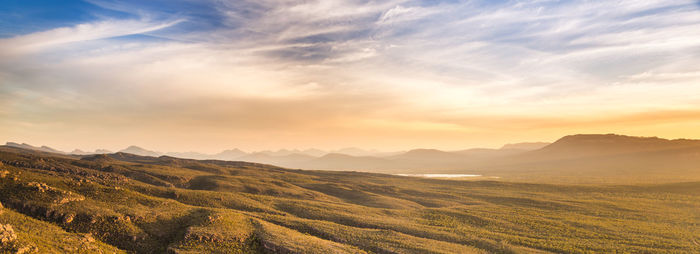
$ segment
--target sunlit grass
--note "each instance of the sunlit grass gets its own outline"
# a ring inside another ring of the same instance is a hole
[[[50,252],[70,246],[59,239],[78,239],[88,233],[96,239],[95,246],[102,250],[117,249],[141,253],[162,253],[168,251],[234,253],[280,252],[313,253],[345,252],[350,253],[513,253],[546,251],[571,253],[620,252],[665,253],[694,253],[699,251],[700,219],[700,183],[687,183],[656,185],[590,185],[582,186],[485,181],[444,180],[362,173],[288,170],[256,164],[199,161],[137,157],[94,161],[55,157],[12,151],[1,151],[0,158],[9,174],[0,180],[0,200],[8,208],[0,218],[0,223],[14,225],[22,244]],[[33,181],[52,187],[50,191],[40,192],[29,185]],[[61,203],[66,197],[84,197]]]

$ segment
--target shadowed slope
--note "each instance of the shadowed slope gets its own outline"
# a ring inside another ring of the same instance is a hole
[[[575,182],[646,183],[700,180],[700,141],[683,139],[673,140],[662,139],[654,137],[635,137],[610,134],[605,135],[577,135],[567,136],[541,149],[486,162],[480,165],[481,170],[471,171],[485,174],[496,175],[506,178],[522,180],[540,180]]]
[[[50,224],[67,232],[90,233],[95,239],[127,251],[141,253],[194,253],[209,252],[232,253],[286,252],[293,253],[484,253],[561,252],[700,252],[692,236],[700,234],[696,226],[700,219],[695,213],[700,207],[697,183],[669,185],[621,186],[574,186],[478,181],[471,182],[415,178],[370,173],[290,170],[269,165],[241,162],[187,160],[170,157],[147,157],[121,153],[83,157],[55,155],[13,148],[0,148],[0,201],[7,209]],[[22,223],[16,220],[4,220],[0,223]]]

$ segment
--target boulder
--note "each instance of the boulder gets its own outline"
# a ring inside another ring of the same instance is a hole
[[[19,254],[34,253],[38,252],[38,250],[36,246],[35,246],[27,245],[29,246],[24,246],[17,248],[15,254]]]
[[[84,235],[83,239],[81,240],[86,243],[91,243],[95,242],[95,240],[93,236],[92,235],[92,234],[87,233],[89,234]]]
[[[27,184],[30,187],[42,193],[48,191],[53,190],[53,188],[44,183],[35,182],[31,182]]]
[[[9,224],[0,224],[0,245],[4,246],[7,245],[12,244],[16,239],[17,241],[17,237],[11,225]]]
[[[68,214],[63,217],[63,222],[64,224],[68,224],[72,222],[74,220],[75,216],[74,214]]]

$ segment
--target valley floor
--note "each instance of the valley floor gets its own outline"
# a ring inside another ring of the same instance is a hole
[[[699,253],[700,246],[700,182],[676,183],[657,185],[566,185],[523,183],[481,180],[465,181],[351,172],[289,170],[268,165],[240,162],[186,160],[169,157],[142,157],[123,153],[78,157],[66,156],[2,147],[0,152],[0,223],[3,227],[1,252],[50,253],[261,253],[595,253],[631,252],[640,253]]]

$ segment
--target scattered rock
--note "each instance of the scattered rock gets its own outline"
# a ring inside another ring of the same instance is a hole
[[[76,193],[55,188],[48,185],[44,183],[36,182],[30,182],[25,185],[31,189],[43,193],[59,194],[53,202],[60,205],[76,201],[81,201],[85,200],[85,197]]]
[[[209,223],[213,223],[222,218],[219,216],[208,216],[207,219]]]
[[[95,242],[95,240],[91,233],[90,235],[89,233],[87,234],[86,234],[82,240],[87,243],[91,243]]]
[[[89,223],[92,224],[94,224],[98,222],[98,217],[96,216],[90,215],[89,219],[90,217],[90,219]]]
[[[225,241],[225,238],[217,233],[199,232],[192,230],[192,228],[188,228],[185,233],[185,234],[184,238],[188,241],[194,241],[210,243],[221,242]]]
[[[136,242],[140,241],[144,241],[147,237],[147,235],[143,235],[144,234],[140,235],[136,235],[132,236],[132,241]]]
[[[36,246],[21,246],[23,247],[19,247],[16,251],[15,254],[36,253],[35,252],[39,251],[38,250]]]
[[[3,245],[8,245],[14,242],[17,238],[17,237],[11,225],[9,224],[0,224],[0,244]]]
[[[27,184],[28,186],[33,188],[40,192],[44,192],[53,190],[53,188],[44,183],[32,182],[31,182]]]
[[[75,216],[74,214],[68,214],[63,217],[63,222],[64,224],[68,224],[72,222],[74,220]]]
[[[70,202],[79,201],[83,201],[85,198],[82,196],[76,194],[70,195],[72,194],[67,194],[70,196],[65,197],[65,196],[55,200],[55,203],[60,204],[65,204]]]

